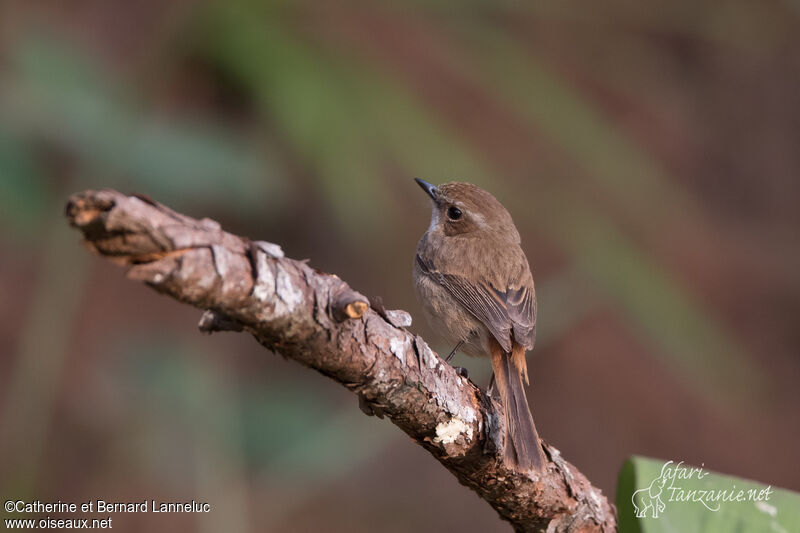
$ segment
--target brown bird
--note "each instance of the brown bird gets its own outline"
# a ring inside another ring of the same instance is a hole
[[[545,460],[526,397],[523,381],[529,384],[525,351],[533,348],[536,334],[536,302],[534,284],[527,259],[520,246],[520,237],[509,213],[490,193],[472,184],[452,182],[437,187],[420,179],[415,179],[433,200],[430,226],[418,243],[413,272],[415,288],[427,319],[435,331],[455,346],[447,361],[459,350],[471,356],[490,357],[494,373],[493,378],[504,406],[506,421],[504,461],[508,466],[520,470],[543,470]]]

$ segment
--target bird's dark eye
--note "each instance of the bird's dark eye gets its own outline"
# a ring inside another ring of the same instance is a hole
[[[452,220],[457,220],[461,218],[462,214],[461,210],[454,206],[450,206],[447,212],[447,214],[448,218]]]

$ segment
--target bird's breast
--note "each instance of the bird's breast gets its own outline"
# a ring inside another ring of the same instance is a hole
[[[448,290],[424,272],[416,263],[414,269],[414,284],[417,296],[429,325],[451,348],[461,341],[466,342],[461,351],[472,356],[489,356],[488,339],[490,334],[487,328],[467,310],[461,304]]]

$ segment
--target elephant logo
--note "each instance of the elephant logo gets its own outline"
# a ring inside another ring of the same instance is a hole
[[[661,496],[668,479],[664,471],[668,465],[673,461],[669,461],[663,466],[660,474],[650,484],[647,488],[636,490],[632,496],[632,501],[635,511],[636,518],[646,517],[649,509],[653,518],[658,518],[660,514],[664,512],[665,508],[665,504]]]

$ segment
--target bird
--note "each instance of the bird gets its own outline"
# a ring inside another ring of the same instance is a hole
[[[489,392],[496,386],[505,412],[505,434],[502,460],[507,467],[520,471],[544,471],[545,458],[525,393],[525,384],[529,384],[526,354],[535,344],[537,307],[534,283],[529,263],[521,247],[519,233],[509,213],[491,193],[471,183],[451,182],[436,186],[417,177],[416,182],[430,196],[432,206],[430,224],[418,242],[413,267],[414,288],[425,316],[434,331],[454,347],[446,361],[459,351],[473,357],[490,357],[493,371]]]

